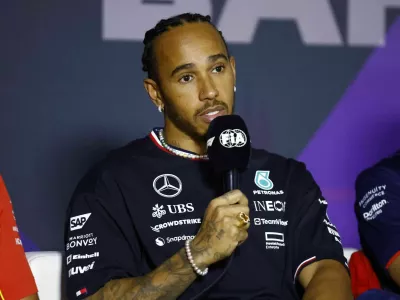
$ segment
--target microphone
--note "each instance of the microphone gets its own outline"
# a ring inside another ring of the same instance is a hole
[[[215,118],[210,124],[206,135],[207,141],[207,152],[209,160],[215,172],[223,178],[223,189],[225,193],[232,190],[240,188],[239,187],[240,172],[244,171],[247,167],[250,159],[251,153],[250,137],[244,120],[239,115],[226,115]]]

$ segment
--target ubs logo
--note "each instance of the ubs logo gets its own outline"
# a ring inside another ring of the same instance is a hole
[[[179,214],[193,212],[194,208],[192,203],[187,203],[185,204],[181,204],[167,205],[167,209],[170,214]],[[153,208],[153,212],[152,215],[153,217],[162,218],[165,214],[166,216],[167,211],[165,210],[163,205],[156,204]]]
[[[153,182],[153,187],[156,192],[161,196],[168,198],[172,198],[177,196],[181,193],[182,189],[182,183],[180,179],[175,175],[171,174],[163,174],[156,177]]]

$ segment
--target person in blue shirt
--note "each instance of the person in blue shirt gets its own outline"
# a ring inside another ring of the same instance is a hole
[[[400,295],[400,151],[393,155],[383,159],[372,166],[362,171],[356,179],[356,196],[355,211],[358,222],[359,233],[362,249],[369,260],[380,282],[383,289]]]

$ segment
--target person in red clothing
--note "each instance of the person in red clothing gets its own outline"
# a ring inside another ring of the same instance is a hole
[[[8,193],[4,181],[0,175],[0,300],[35,300],[39,299],[37,294],[38,290],[32,273],[26,258],[23,246],[19,235],[17,226],[10,197]]]

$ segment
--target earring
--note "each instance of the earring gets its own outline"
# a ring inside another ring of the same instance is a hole
[[[234,86],[234,92],[236,92],[236,86]]]
[[[161,113],[163,110],[161,106],[158,106],[158,111]]]

